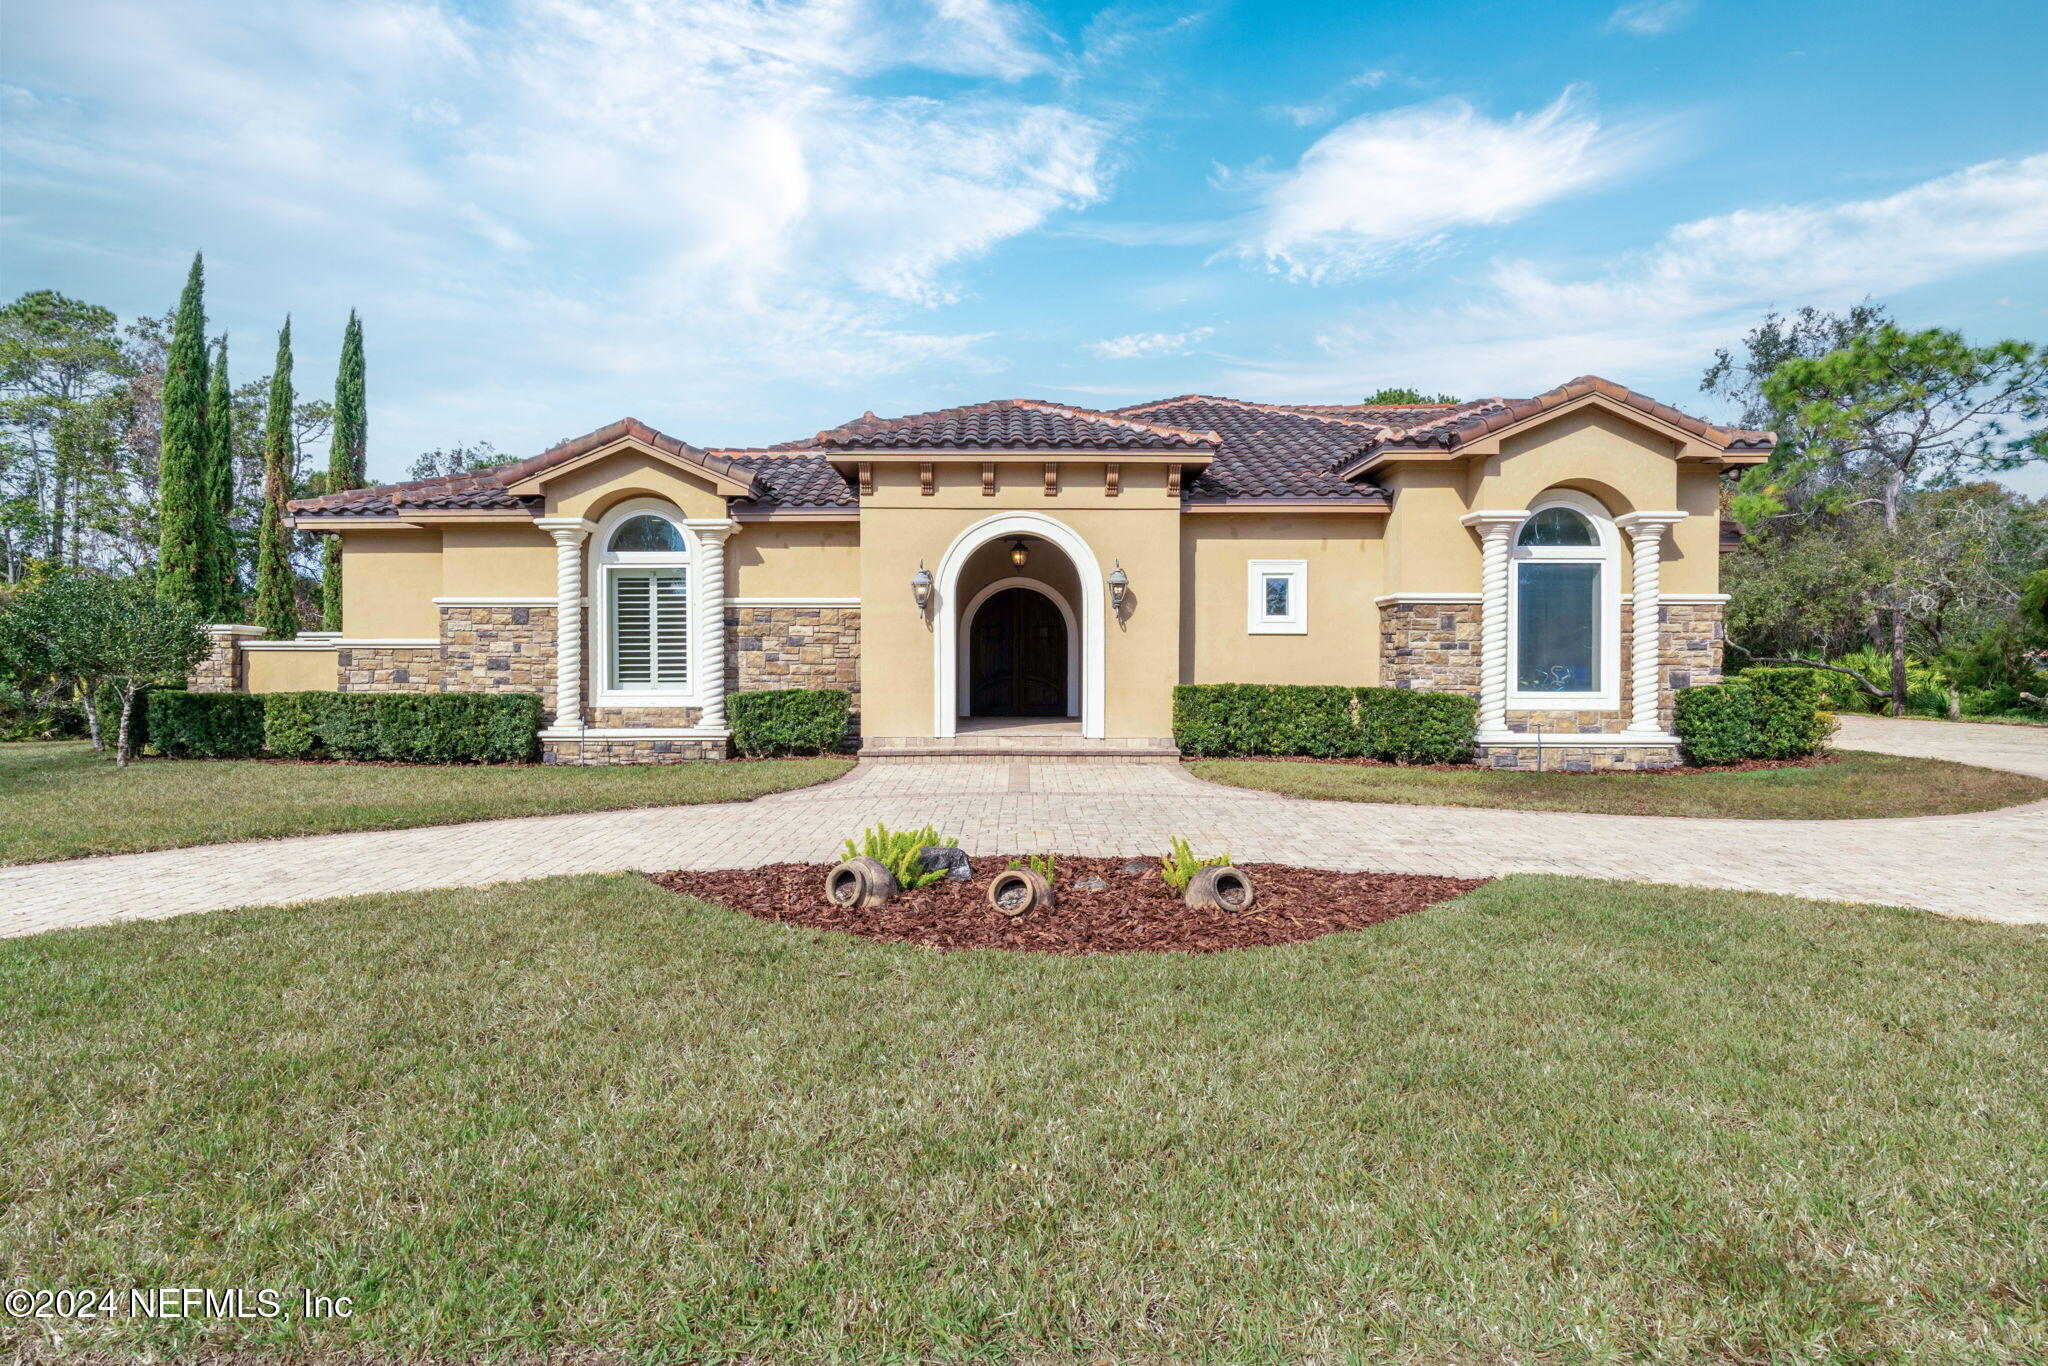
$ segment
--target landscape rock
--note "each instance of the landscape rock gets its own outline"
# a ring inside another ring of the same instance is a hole
[[[1101,878],[1092,876],[1084,878],[1073,884],[1076,890],[1090,892],[1105,892],[1111,889],[1109,884]]]
[[[1141,876],[1157,871],[1157,865],[1151,861],[1139,859],[1127,862],[1120,867],[1119,872],[1126,876]]]
[[[959,882],[971,881],[974,871],[964,850],[950,846],[924,846],[918,851],[922,867],[928,871],[944,869],[949,880]]]

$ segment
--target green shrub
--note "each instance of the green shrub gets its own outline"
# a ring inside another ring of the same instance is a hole
[[[247,758],[262,752],[265,702],[264,696],[229,693],[199,693],[166,688],[148,695],[147,733],[161,754],[176,758]]]
[[[925,869],[919,853],[926,846],[952,847],[958,842],[951,837],[941,838],[934,827],[911,831],[892,831],[879,823],[863,832],[861,844],[857,847],[851,838],[844,842],[843,858],[849,860],[859,857],[875,859],[889,869],[904,890],[913,890],[937,882],[945,876],[945,869]]]
[[[1174,738],[1183,753],[1196,756],[1305,755],[1319,757],[1367,757],[1401,763],[1463,762],[1470,758],[1476,726],[1477,702],[1462,694],[1387,688],[1298,685],[1205,684],[1177,686],[1174,699]]]
[[[264,729],[265,747],[280,757],[416,763],[528,763],[536,757],[542,713],[540,698],[531,694],[347,694],[328,691],[270,694]]]
[[[1024,859],[1011,859],[1006,867],[1010,870],[1022,870],[1027,869],[1035,872],[1049,884],[1056,882],[1056,856],[1052,854],[1028,856]]]
[[[1160,859],[1161,876],[1166,885],[1177,895],[1184,893],[1194,876],[1203,868],[1214,866],[1231,866],[1231,856],[1227,851],[1219,855],[1204,859],[1194,856],[1189,840],[1176,836],[1171,841],[1169,852]]]
[[[748,756],[833,753],[843,747],[849,722],[851,701],[848,691],[825,689],[786,689],[734,693],[726,701],[734,748]]]
[[[1707,765],[1733,763],[1751,759],[1786,759],[1803,757],[1819,750],[1833,730],[1834,721],[1819,709],[1823,691],[1818,671],[1794,667],[1776,668],[1753,667],[1731,682],[1685,688],[1675,696],[1673,725],[1690,762]]]

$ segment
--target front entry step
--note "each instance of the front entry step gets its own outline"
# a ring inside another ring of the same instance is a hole
[[[984,730],[945,738],[923,737],[867,737],[859,749],[860,759],[1001,758],[1046,758],[1144,760],[1159,762],[1177,762],[1180,754],[1171,737],[1087,739],[1073,734],[992,733]]]

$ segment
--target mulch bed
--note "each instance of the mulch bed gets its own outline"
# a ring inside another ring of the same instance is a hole
[[[675,871],[651,875],[654,882],[675,892],[717,903],[766,920],[942,949],[991,948],[1069,954],[1144,952],[1210,952],[1293,942],[1371,926],[1452,899],[1483,885],[1485,879],[1342,872],[1260,863],[1238,865],[1254,884],[1256,898],[1250,911],[1193,911],[1165,886],[1153,861],[1143,875],[1122,872],[1128,860],[1059,856],[1055,877],[1056,906],[1011,918],[991,909],[985,901],[990,880],[1009,865],[1009,856],[976,857],[971,882],[945,881],[897,896],[881,909],[846,909],[827,903],[822,890],[831,865],[786,863],[741,870]],[[1108,884],[1107,891],[1086,891],[1078,885],[1092,876]]]
[[[1785,760],[1752,759],[1719,765],[1686,765],[1640,770],[1574,770],[1546,767],[1542,772],[1546,775],[1592,778],[1615,778],[1678,777],[1775,769],[1817,768],[1840,763],[1843,756],[1834,752],[1824,752],[1807,757]],[[1535,770],[1496,770],[1472,762],[1460,763],[1400,764],[1361,757],[1336,757],[1255,755],[1251,756],[1232,756],[1227,760],[1343,766],[1468,773],[1498,772],[1528,774]],[[1569,742],[1560,740],[1554,748],[1564,748]]]

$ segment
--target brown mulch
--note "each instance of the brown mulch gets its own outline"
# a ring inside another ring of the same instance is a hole
[[[1127,860],[1058,856],[1055,878],[1056,906],[1011,918],[991,909],[985,900],[991,878],[1008,867],[1009,856],[976,857],[970,883],[945,881],[897,896],[881,909],[848,909],[829,904],[822,889],[831,865],[786,863],[741,870],[675,871],[650,875],[662,887],[768,920],[944,949],[989,948],[1070,954],[1179,951],[1210,952],[1300,941],[1369,926],[1452,899],[1482,886],[1486,879],[1342,872],[1260,863],[1237,865],[1255,884],[1255,905],[1243,912],[1193,911],[1165,886],[1153,861],[1144,875],[1122,873]],[[1092,877],[1109,884],[1106,891],[1085,891],[1078,884]]]
[[[1775,769],[1815,768],[1838,764],[1844,756],[1835,752],[1824,752],[1810,756],[1786,760],[1753,759],[1718,765],[1684,765],[1642,770],[1570,770],[1559,767],[1545,767],[1545,775],[1598,778],[1678,777]],[[1475,763],[1400,764],[1360,757],[1282,756],[1234,756],[1248,761],[1370,767],[1396,769],[1475,773],[1494,772],[1529,773],[1535,770],[1494,770]],[[1565,748],[1568,741],[1560,741],[1556,748]]]

